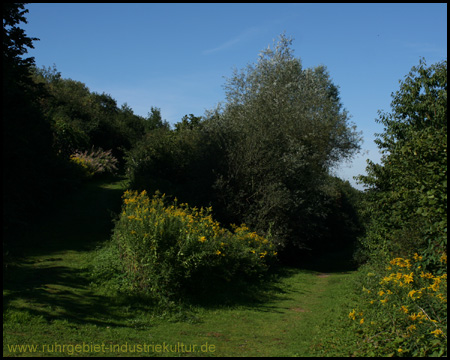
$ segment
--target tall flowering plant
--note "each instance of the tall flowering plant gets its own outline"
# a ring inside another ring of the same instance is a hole
[[[120,257],[127,278],[131,285],[130,290],[150,294],[160,299],[170,299],[192,289],[204,290],[224,281],[228,282],[241,278],[257,276],[267,269],[269,260],[276,255],[272,242],[258,235],[245,226],[235,227],[234,231],[227,230],[211,217],[212,208],[197,208],[175,202],[166,205],[165,196],[156,193],[151,199],[146,192],[126,191],[123,196],[123,206],[121,215],[114,230],[113,239],[119,250]]]
[[[447,254],[442,252],[440,259],[441,266],[432,271],[426,270],[422,256],[416,253],[410,258],[393,258],[379,271],[370,270],[364,275],[362,290],[362,296],[365,302],[360,309],[354,309],[349,313],[349,317],[362,335],[361,349],[366,349],[367,354],[379,356],[395,355],[400,356],[441,356],[446,355],[447,350],[447,274],[446,270]]]

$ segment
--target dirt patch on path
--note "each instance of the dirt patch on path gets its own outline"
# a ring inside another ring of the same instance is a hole
[[[321,273],[316,276],[322,278],[323,278],[331,276],[329,275],[331,274]]]
[[[309,312],[309,310],[304,309],[300,307],[294,307],[292,308],[289,309],[296,312]]]

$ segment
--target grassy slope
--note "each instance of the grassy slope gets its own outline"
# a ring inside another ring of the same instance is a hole
[[[318,271],[284,268],[281,275],[259,292],[231,296],[227,299],[218,294],[205,303],[193,305],[189,311],[167,314],[155,313],[150,305],[127,302],[101,294],[89,286],[87,270],[96,246],[108,239],[112,227],[110,210],[119,212],[123,183],[98,183],[87,186],[60,204],[57,211],[51,214],[29,235],[30,247],[24,249],[24,256],[8,264],[4,277],[3,356],[53,356],[70,355],[72,350],[68,345],[84,344],[88,346],[105,344],[105,351],[75,352],[79,356],[131,356],[177,356],[182,355],[211,356],[295,356],[346,355],[338,319],[347,312],[352,274],[335,272],[324,275]],[[8,347],[15,345],[38,345],[41,352],[42,344],[66,345],[64,352],[48,351],[38,353],[15,351]],[[153,352],[108,352],[108,346],[113,344],[133,346],[147,344]],[[174,349],[177,344],[179,352],[166,352]],[[151,346],[162,345],[160,350]],[[197,353],[187,352],[195,349]]]

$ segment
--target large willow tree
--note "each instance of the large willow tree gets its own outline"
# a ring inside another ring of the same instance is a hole
[[[210,115],[209,125],[226,155],[216,183],[217,194],[231,221],[244,221],[266,235],[270,233],[277,238],[281,247],[290,248],[308,246],[321,235],[321,219],[327,216],[328,207],[329,170],[337,163],[354,155],[359,149],[360,137],[350,123],[348,114],[342,107],[337,86],[333,84],[325,67],[321,66],[311,69],[303,69],[300,59],[293,56],[292,41],[282,34],[273,47],[262,51],[257,62],[240,71],[236,70],[225,86],[226,102]]]

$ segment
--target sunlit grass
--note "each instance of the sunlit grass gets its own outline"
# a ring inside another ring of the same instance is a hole
[[[351,281],[353,273],[333,273],[325,274],[315,271],[281,267],[269,277],[264,285],[230,286],[175,305],[167,311],[137,297],[116,296],[91,286],[89,274],[97,247],[110,237],[112,227],[110,211],[119,213],[124,184],[97,182],[86,186],[61,204],[59,209],[45,217],[47,221],[34,229],[30,241],[41,245],[23,249],[24,256],[9,262],[4,275],[3,350],[5,356],[189,356],[315,356],[346,355],[350,353],[351,337],[343,338],[345,331],[339,327],[340,318],[346,317],[351,296]],[[36,345],[40,352],[22,351],[13,345]],[[48,345],[61,345],[52,348]],[[42,351],[43,344],[48,346]]]

